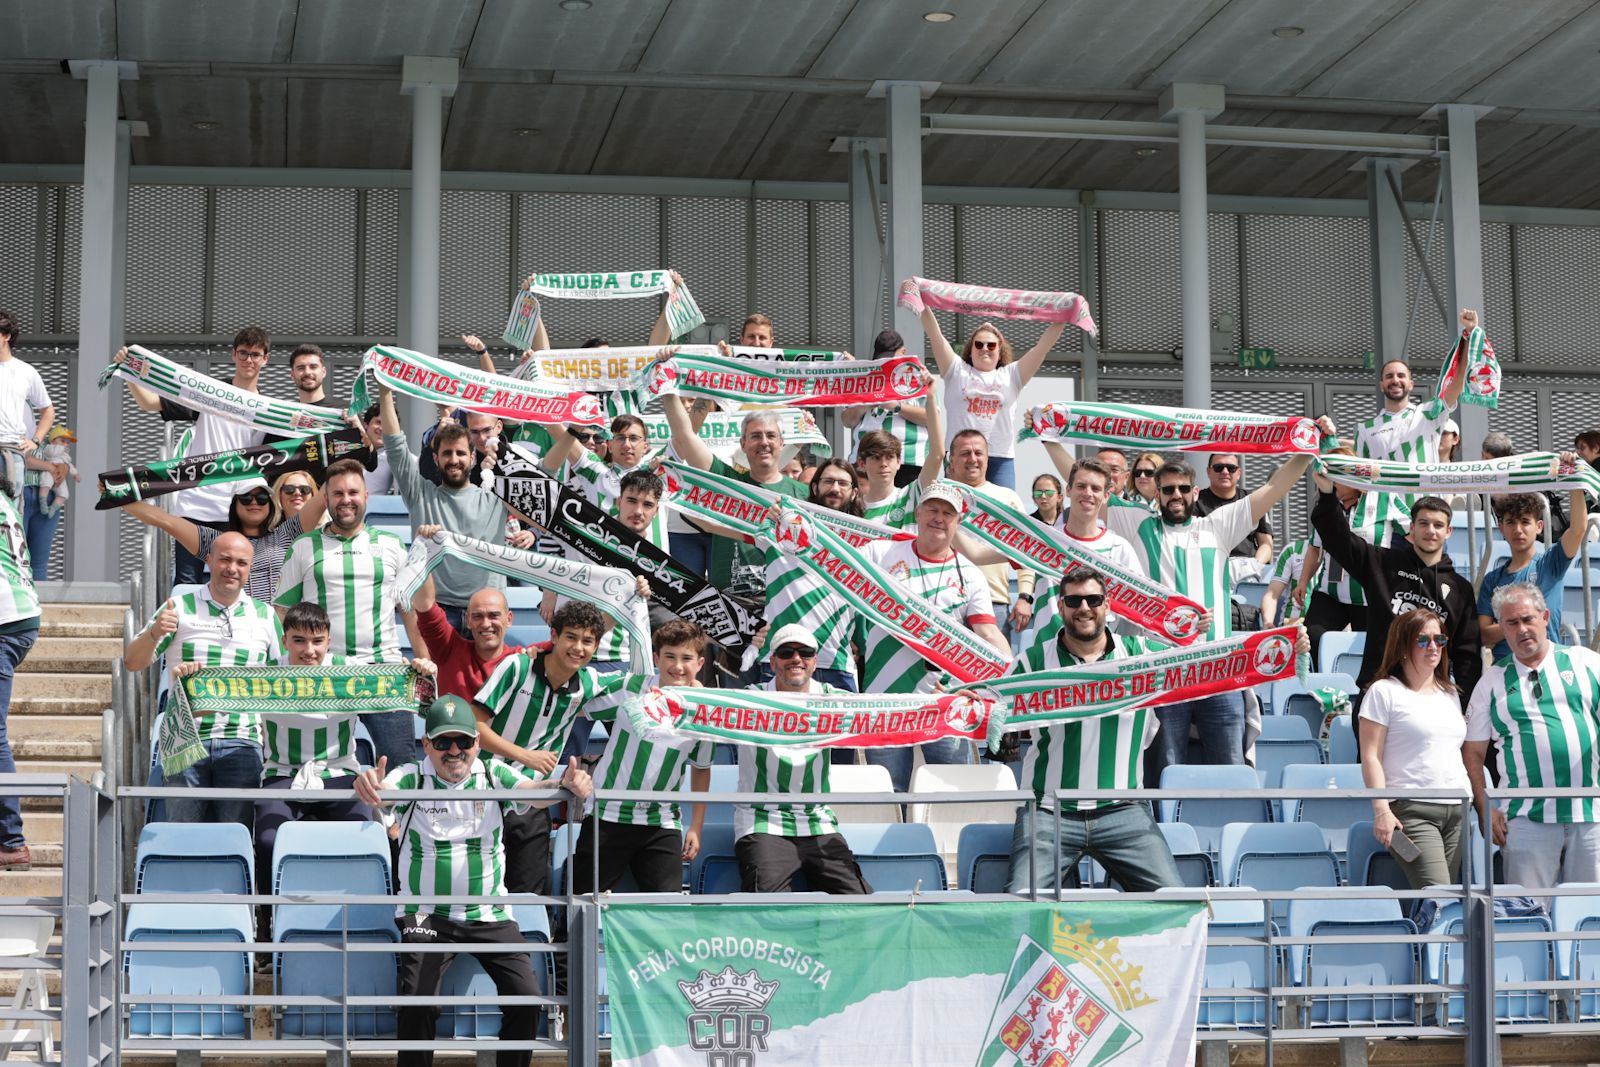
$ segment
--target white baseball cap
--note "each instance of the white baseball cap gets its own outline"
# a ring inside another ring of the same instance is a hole
[[[923,489],[918,500],[918,506],[929,500],[941,500],[951,505],[959,514],[963,511],[965,504],[965,496],[961,488],[953,482],[942,479]]]
[[[769,643],[769,648],[774,651],[786,644],[793,644],[802,646],[814,652],[818,650],[819,644],[814,634],[803,626],[799,624],[791,623],[783,626],[774,634]]]

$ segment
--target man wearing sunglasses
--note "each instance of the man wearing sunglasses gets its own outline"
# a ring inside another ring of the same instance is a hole
[[[401,892],[406,895],[503,897],[507,895],[504,802],[473,799],[476,791],[493,789],[548,790],[559,787],[581,801],[592,794],[592,781],[573,759],[558,782],[491,757],[480,759],[478,725],[469,702],[453,694],[434,700],[424,716],[423,760],[389,769],[385,758],[356,778],[355,791],[363,801],[375,807],[392,805],[400,828],[401,855],[395,871]],[[508,907],[500,904],[402,904],[397,905],[395,921],[406,944],[521,944],[523,936]],[[397,956],[397,994],[402,997],[437,996],[452,954],[416,952]],[[487,953],[476,957],[502,996],[530,997],[539,993],[528,953]],[[406,1042],[434,1040],[439,1007],[411,1004],[397,1009],[398,1037]],[[540,1009],[524,1005],[503,1006],[500,1036],[509,1042],[533,1039]],[[401,1067],[425,1067],[433,1062],[432,1051],[402,1051],[397,1058]],[[438,794],[438,799],[385,801],[385,790],[420,790]],[[500,1065],[530,1063],[531,1053],[507,1051],[496,1056]],[[561,800],[547,799],[512,805],[513,810],[544,809]]]
[[[1238,454],[1216,453],[1211,455],[1206,469],[1209,485],[1199,490],[1195,497],[1192,512],[1197,517],[1206,516],[1223,507],[1243,501],[1249,495],[1241,489],[1243,478],[1242,458]],[[1247,535],[1230,549],[1230,559],[1254,560],[1256,566],[1232,564],[1236,578],[1248,573],[1252,578],[1260,576],[1273,561],[1273,538],[1270,521],[1264,514]]]
[[[1484,829],[1501,848],[1507,881],[1532,888],[1549,888],[1565,882],[1600,882],[1600,655],[1585,647],[1554,644],[1548,636],[1549,610],[1537,584],[1515,583],[1495,590],[1492,607],[1512,654],[1494,664],[1471,691],[1463,755]],[[1490,740],[1497,741],[1499,784],[1507,788],[1539,787],[1581,789],[1586,795],[1573,799],[1513,799],[1488,809],[1484,769]]]
[[[735,845],[743,892],[788,892],[794,889],[794,875],[803,873],[809,890],[838,894],[866,894],[871,892],[828,804],[790,804],[766,802],[734,807]],[[828,793],[830,754],[824,749],[738,745],[738,792],[775,795]],[[817,639],[802,626],[791,624],[778,629],[770,645],[773,678],[758,688],[783,693],[836,693],[836,688],[814,680],[818,648]]]

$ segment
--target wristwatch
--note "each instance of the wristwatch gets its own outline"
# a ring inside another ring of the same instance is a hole
[[[1033,594],[1029,593],[1018,593],[1018,600],[1027,602],[1031,607],[1035,602],[1035,598]]]

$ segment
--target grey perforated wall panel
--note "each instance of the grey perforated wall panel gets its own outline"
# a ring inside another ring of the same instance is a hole
[[[1178,217],[1175,212],[1121,210],[1100,212],[1100,299],[1095,314],[1102,331],[1102,348],[1109,352],[1166,352],[1182,343],[1182,312]],[[1213,214],[1208,219],[1208,255],[1212,322],[1221,314],[1239,316],[1238,225],[1233,215]]]
[[[745,316],[746,292],[747,202],[722,198],[680,198],[664,199],[666,236],[663,262],[633,263],[633,267],[666,267],[679,271],[707,320],[728,322],[730,330],[736,330]],[[644,323],[636,338],[626,343],[642,344],[648,335],[649,323]]]
[[[1275,215],[1251,215],[1241,218],[1242,252],[1245,263],[1245,293],[1246,339],[1251,346],[1274,348],[1280,355],[1344,359],[1369,347],[1371,307],[1369,246],[1366,221],[1358,218]]]
[[[60,236],[56,256],[53,262],[53,277],[59,279],[58,306],[54,327],[57,332],[70,333],[77,331],[80,291],[82,191],[80,186],[54,187],[52,194],[52,209],[59,214],[55,222]]]
[[[364,280],[362,333],[369,336],[398,336],[399,194],[393,190],[370,190],[366,192],[365,255],[362,276]]]
[[[499,337],[506,320],[511,297],[511,198],[510,194],[446,189],[441,196],[441,216],[439,328],[441,336],[457,343],[460,334],[476,334],[493,347],[502,347]]]
[[[963,205],[956,208],[960,276],[955,280],[1015,289],[1081,292],[1083,286],[1078,274],[1078,211],[1070,208]],[[1007,336],[1019,355],[1035,342],[1043,326],[1015,319],[1004,324]],[[1075,328],[1069,328],[1055,347],[1055,352],[1081,351],[1083,334]],[[977,323],[963,319],[959,325],[964,335]]]
[[[1600,227],[1519,226],[1514,233],[1523,360],[1530,363],[1592,367],[1600,365],[1600,330],[1593,310],[1600,305]]]
[[[658,203],[656,197],[540,193],[520,196],[520,272],[537,273],[595,270],[630,270],[658,266],[660,261]],[[576,347],[593,336],[615,343],[631,343],[625,339],[646,337],[659,309],[655,300],[563,300],[542,302],[554,347]],[[496,329],[504,325],[508,303],[500,311]]]
[[[226,334],[243,325],[260,324],[276,336],[293,333],[347,335],[355,331],[356,194],[354,190],[313,188],[222,188],[216,192],[216,255],[213,286],[214,325],[217,332]]]
[[[950,205],[925,204],[923,211],[923,276],[936,279],[954,279],[960,274],[955,237],[956,225],[956,208]],[[965,330],[974,324],[958,321],[959,316],[943,311],[935,313],[948,341],[959,351],[966,335]],[[897,286],[902,279],[893,278],[888,281],[892,288]],[[886,230],[886,239],[891,239]]]
[[[44,329],[41,312],[35,306],[37,274],[40,268],[38,230],[41,207],[41,188],[33,185],[8,184],[0,186],[0,262],[0,306],[16,314],[22,331]]]
[[[1497,408],[1488,412],[1489,430],[1507,433],[1518,452],[1536,451],[1549,446],[1546,428],[1541,425],[1538,393],[1528,383],[1521,388],[1504,388]],[[1590,392],[1588,396],[1589,409],[1592,413],[1600,409],[1596,407],[1597,394]],[[1478,459],[1476,455],[1462,455],[1462,459]],[[1569,435],[1563,447],[1570,447],[1571,440]]]
[[[817,344],[849,349],[853,345],[851,314],[852,299],[850,242],[848,205],[843,202],[818,202],[810,203],[815,258],[812,280],[814,298],[812,316],[814,339]],[[865,358],[870,352],[855,353]]]
[[[1450,298],[1448,268],[1443,224],[1431,224],[1426,220],[1413,220],[1413,229],[1428,258],[1429,264],[1448,311],[1448,321],[1442,324],[1437,304],[1420,269],[1415,252],[1409,240],[1404,243],[1408,316],[1412,317],[1410,353],[1416,357],[1439,358],[1447,351],[1456,321],[1456,309],[1448,308]],[[1500,360],[1510,363],[1519,358],[1515,317],[1515,289],[1512,281],[1511,250],[1512,227],[1502,223],[1483,223],[1481,229],[1484,294],[1483,321]],[[1361,347],[1371,347],[1370,338]]]
[[[746,313],[762,312],[772,318],[775,341],[780,345],[792,342],[808,343],[810,336],[808,274],[809,215],[807,202],[797,200],[763,200],[755,204],[754,283],[751,305]],[[737,335],[743,315],[730,322],[730,333]]]
[[[1564,450],[1571,447],[1574,437],[1581,432],[1600,429],[1600,390],[1552,386],[1548,390],[1548,436],[1544,446]]]
[[[205,332],[204,316],[206,280],[206,189],[195,186],[134,186],[129,189],[126,277],[126,312],[128,333],[197,334]]]

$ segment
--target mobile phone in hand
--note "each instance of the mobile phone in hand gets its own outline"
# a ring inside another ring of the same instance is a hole
[[[1421,850],[1402,830],[1397,828],[1392,834],[1388,848],[1391,854],[1406,862],[1414,862],[1421,856]]]

